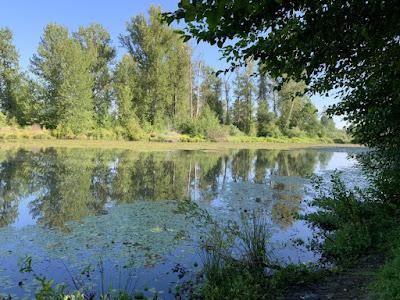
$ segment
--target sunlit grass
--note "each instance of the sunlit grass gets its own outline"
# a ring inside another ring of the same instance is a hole
[[[137,141],[124,141],[120,140],[116,141],[100,140],[72,140],[50,139],[0,139],[0,149],[31,148],[66,147],[67,148],[93,148],[116,149],[123,149],[137,151],[157,151],[180,150],[218,150],[241,149],[278,149],[285,150],[302,148],[323,147],[359,147],[359,145],[351,144],[328,144],[319,142],[311,142],[305,143],[289,140],[285,143],[267,142],[245,142],[240,141],[218,142],[159,142]]]

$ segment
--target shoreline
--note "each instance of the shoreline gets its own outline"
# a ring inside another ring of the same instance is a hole
[[[255,149],[278,150],[288,150],[308,148],[364,148],[365,146],[357,144],[340,144],[334,143],[330,144],[324,143],[282,143],[260,142],[172,142],[160,142],[138,141],[119,141],[97,140],[73,140],[52,139],[48,140],[8,140],[0,142],[0,150],[15,150],[21,148],[29,149],[48,148],[81,148],[104,149],[129,150],[134,151],[160,151],[183,150],[206,150],[213,151],[237,149]]]

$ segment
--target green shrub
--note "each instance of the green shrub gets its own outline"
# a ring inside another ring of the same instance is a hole
[[[206,135],[208,139],[214,142],[218,142],[227,141],[227,138],[229,134],[228,130],[229,130],[228,128],[221,126],[217,126],[219,127],[209,128],[208,127],[207,131]]]
[[[115,137],[118,140],[124,140],[126,135],[126,131],[125,130],[122,126],[115,126],[113,129]]]
[[[270,137],[272,137],[277,138],[282,136],[282,132],[280,130],[279,125],[278,127],[275,123],[271,123],[267,125],[265,129],[265,136]]]
[[[26,139],[30,139],[31,137],[30,133],[29,133],[25,131],[24,131],[20,134],[20,138]]]
[[[131,119],[128,123],[127,121],[126,130],[126,136],[129,140],[133,141],[137,141],[145,139],[147,136],[141,127],[139,123],[136,119]]]
[[[243,136],[244,134],[243,132],[238,129],[235,125],[231,124],[229,126],[228,124],[229,131],[229,135],[232,136]]]
[[[302,217],[313,225],[318,228],[316,241],[313,245],[320,251],[325,259],[344,265],[351,264],[360,257],[372,251],[384,251],[388,245],[388,241],[392,238],[391,233],[397,229],[397,224],[396,209],[380,201],[376,198],[377,192],[371,188],[364,191],[358,188],[349,189],[340,177],[340,173],[335,172],[331,179],[331,188],[323,188],[323,182],[321,178],[314,179],[314,186],[318,192],[317,197],[310,203],[317,211]]]
[[[76,139],[81,140],[87,140],[88,138],[89,137],[85,134],[81,133],[77,135],[76,134]]]
[[[372,286],[374,295],[373,294],[374,299],[381,300],[385,300],[400,299],[400,246],[396,246],[392,251],[391,258],[378,273],[376,282],[374,282]]]
[[[18,139],[18,134],[16,133],[8,133],[5,138],[8,139]]]
[[[331,179],[332,188],[328,190],[322,188],[322,178],[315,178],[313,184],[318,193],[317,197],[310,204],[318,209],[318,211],[307,215],[303,218],[321,230],[322,239],[323,241],[319,246],[324,258],[335,261],[339,263],[346,264],[355,260],[367,251],[372,246],[372,241],[369,228],[365,218],[367,211],[367,207],[364,202],[365,196],[360,190],[349,190],[340,177],[340,173],[335,173]]]
[[[215,129],[217,132],[221,126],[217,117],[214,112],[213,112],[206,106],[203,111],[200,116],[201,117],[187,119],[178,124],[178,129],[181,133],[190,135],[191,136],[207,136],[208,132],[212,134],[211,132]]]
[[[292,127],[294,128],[286,129],[284,133],[290,138],[297,138],[305,136],[305,134],[301,129],[297,127]]]
[[[200,208],[197,204],[190,201],[183,201],[179,204],[177,212],[185,214],[200,230],[200,246],[204,254],[202,274],[200,284],[200,291],[191,289],[191,298],[198,299],[280,299],[284,290],[289,287],[301,283],[308,283],[316,280],[326,273],[315,265],[310,264],[290,265],[284,266],[272,261],[267,250],[271,232],[267,222],[262,212],[242,213],[240,218],[237,222],[232,220],[227,223],[216,220],[204,209]]]
[[[193,137],[186,135],[181,135],[180,140],[182,142],[205,142],[206,140],[204,136],[193,136]]]
[[[7,126],[7,119],[6,115],[1,112],[0,113],[0,128]]]
[[[41,132],[37,133],[34,133],[32,137],[34,139],[51,139],[51,135],[49,133],[45,132]]]
[[[72,130],[72,129],[69,128],[61,124],[60,123],[52,132],[53,135],[58,138],[63,139],[75,139],[76,137]]]

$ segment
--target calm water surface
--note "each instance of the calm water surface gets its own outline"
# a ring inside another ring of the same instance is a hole
[[[327,177],[336,169],[341,170],[349,183],[362,181],[362,176],[354,159],[347,156],[361,149],[330,149],[284,150],[243,150],[226,152],[196,151],[153,152],[147,153],[114,150],[50,149],[32,151],[24,150],[0,152],[0,294],[10,294],[17,298],[30,298],[36,289],[34,275],[19,272],[21,262],[26,255],[32,256],[33,273],[73,285],[71,278],[83,283],[93,290],[110,287],[145,290],[148,297],[156,290],[163,299],[173,298],[173,287],[193,275],[201,263],[202,256],[192,238],[196,237],[196,228],[180,214],[176,212],[177,202],[189,198],[208,210],[216,218],[222,221],[239,218],[240,211],[258,209],[265,211],[271,230],[271,257],[282,262],[314,261],[319,258],[303,246],[296,246],[291,241],[301,238],[305,240],[313,234],[304,222],[295,220],[294,216],[307,210],[307,201],[313,195],[309,188],[309,176],[315,173]]]

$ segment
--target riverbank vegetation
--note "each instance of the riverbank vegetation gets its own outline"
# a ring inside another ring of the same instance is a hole
[[[307,87],[303,81],[288,81],[280,91],[274,90],[280,79],[267,76],[255,67],[255,63],[249,62],[248,66],[236,70],[233,80],[215,76],[215,71],[202,60],[193,60],[191,48],[173,28],[162,22],[160,7],[150,7],[148,19],[143,15],[134,16],[126,23],[126,32],[120,34],[119,41],[125,52],[121,57],[117,57],[117,45],[111,41],[109,32],[100,24],[93,24],[73,32],[64,26],[54,23],[48,24],[45,28],[36,52],[32,58],[28,73],[20,69],[17,49],[13,44],[12,30],[5,28],[0,29],[0,139],[62,139],[172,141],[199,142],[204,141],[225,141],[232,136],[237,141],[270,138],[284,142],[288,139],[318,139],[332,143],[349,143],[350,139],[343,130],[337,129],[332,119],[324,112],[319,113],[308,96],[303,94]]]

